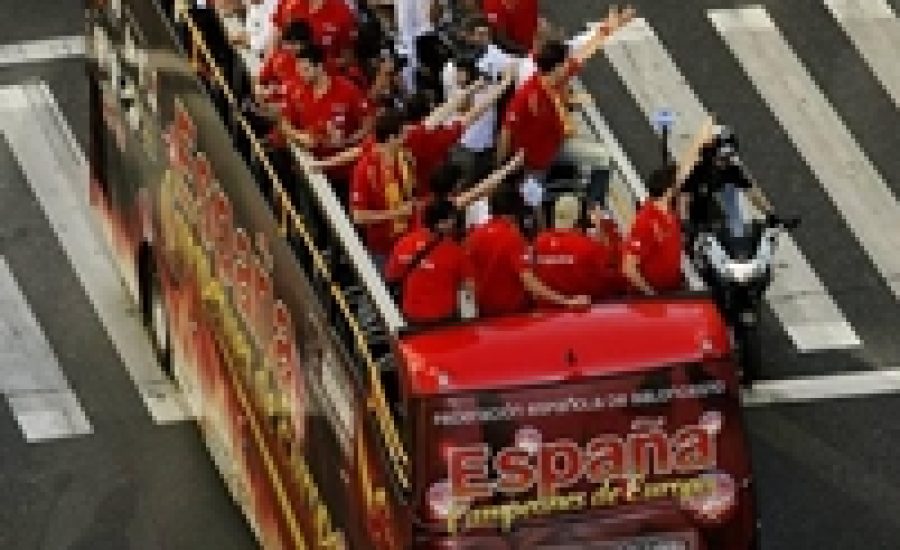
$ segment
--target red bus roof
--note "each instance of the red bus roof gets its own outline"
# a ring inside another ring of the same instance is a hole
[[[399,343],[402,374],[413,396],[489,390],[557,382],[583,377],[604,376],[650,369],[664,365],[696,361],[711,357],[722,357],[728,350],[728,339],[725,327],[714,305],[707,299],[692,298],[669,300],[646,300],[600,305],[583,312],[565,311],[535,312],[518,316],[481,320],[475,323],[434,329],[402,336]]]

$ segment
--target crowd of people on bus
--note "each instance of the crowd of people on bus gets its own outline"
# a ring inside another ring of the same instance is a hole
[[[634,10],[613,8],[585,32],[567,41],[538,14],[537,0],[393,0],[387,9],[373,0],[231,0],[246,25],[227,37],[250,61],[247,95],[255,123],[266,131],[274,164],[298,202],[311,200],[296,191],[303,185],[292,164],[292,146],[309,151],[341,200],[381,274],[397,290],[402,311],[410,322],[420,324],[443,322],[459,315],[461,297],[471,293],[480,316],[515,314],[533,306],[579,308],[628,292],[649,294],[682,288],[682,229],[675,198],[686,175],[672,165],[654,172],[648,179],[649,194],[623,235],[605,208],[571,192],[552,197],[545,190],[546,178],[565,141],[573,135],[571,79],[612,34],[632,19]]]

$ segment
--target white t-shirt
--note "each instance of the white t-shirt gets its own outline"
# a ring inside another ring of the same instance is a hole
[[[469,204],[466,209],[466,228],[469,229],[483,225],[490,221],[490,207],[488,198],[482,198]]]
[[[496,137],[497,118],[498,114],[496,105],[493,105],[465,131],[460,141],[465,148],[474,151],[482,151],[494,146]],[[485,52],[477,61],[478,70],[495,81],[499,81],[507,67],[516,61],[515,57],[509,55],[493,44],[488,46]],[[442,81],[446,93],[448,97],[458,88],[456,80],[456,68],[452,61],[447,63],[442,73]],[[477,105],[484,101],[490,92],[486,90],[475,95],[473,102]]]

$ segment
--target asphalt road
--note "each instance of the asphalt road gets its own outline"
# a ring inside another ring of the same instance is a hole
[[[163,427],[153,425],[6,143],[0,140],[0,255],[6,258],[94,427],[92,435],[54,443],[26,444],[4,400],[0,400],[0,548],[160,549],[253,548],[254,542],[208,459],[196,428],[186,423]],[[863,340],[863,346],[852,351],[799,354],[770,311],[766,319],[766,378],[776,379],[900,367],[900,307],[779,125],[706,19],[707,8],[741,6],[750,2],[643,0],[633,2],[650,22],[704,104],[738,129],[748,163],[779,210],[801,213],[806,221],[795,237],[841,309]],[[900,460],[899,398],[883,396],[748,409],[747,417],[755,467],[764,549],[892,549],[900,546]],[[761,1],[857,139],[897,194],[900,189],[900,116],[845,37],[816,0]],[[585,69],[584,80],[626,151],[643,174],[659,162],[656,139],[630,95],[601,55]],[[0,44],[81,32],[81,0],[0,0]],[[87,141],[86,84],[79,60],[0,68],[0,86],[37,77],[48,82],[83,147]],[[573,29],[603,13],[607,2],[598,0],[544,0],[544,11],[556,22]],[[890,0],[899,11],[900,0]]]
[[[14,550],[48,549],[117,550],[127,549],[247,549],[256,547],[254,539],[208,458],[197,428],[190,421],[162,427],[153,423],[39,205],[8,143],[0,136],[0,256],[4,257],[93,427],[93,433],[71,439],[27,444],[5,399],[0,398],[0,548]],[[87,83],[82,60],[72,59],[17,66],[0,66],[0,87],[38,79],[48,83],[82,148],[87,144]],[[83,13],[81,0],[39,1],[0,0],[0,45],[24,40],[82,33]]]
[[[738,132],[746,163],[779,211],[800,214],[805,221],[794,237],[863,343],[859,349],[800,355],[770,311],[764,320],[765,378],[778,379],[900,367],[900,306],[861,248],[776,119],[706,18],[707,9],[763,5],[866,153],[887,181],[895,196],[900,196],[900,114],[842,31],[827,13],[821,0],[762,1],[704,0],[638,0],[631,2],[653,28],[703,104]],[[848,549],[897,548],[900,519],[896,514],[900,500],[900,475],[895,458],[900,451],[891,421],[900,404],[897,397],[885,396],[747,409],[765,549]],[[659,165],[659,142],[635,101],[609,62],[601,53],[586,66],[582,78],[638,172],[646,174]],[[573,32],[604,14],[610,2],[595,0],[543,1],[543,9],[551,21]]]

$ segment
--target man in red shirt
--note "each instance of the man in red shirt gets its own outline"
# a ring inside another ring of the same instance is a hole
[[[506,159],[512,150],[524,150],[527,176],[522,188],[526,201],[535,211],[535,217],[538,227],[545,226],[540,207],[544,199],[544,181],[546,173],[558,155],[565,139],[574,135],[575,128],[571,120],[565,98],[569,81],[586,61],[596,53],[610,35],[633,18],[634,12],[630,9],[620,11],[613,9],[605,20],[601,22],[578,48],[571,52],[568,46],[558,41],[548,41],[535,56],[537,72],[524,82],[511,99],[504,118],[498,143],[498,158]]]
[[[316,159],[327,158],[342,150],[357,144],[370,132],[372,124],[371,110],[364,94],[344,77],[328,75],[324,66],[324,55],[321,49],[314,45],[310,45],[298,54],[301,75],[306,87],[299,86],[295,95],[289,99],[282,121],[282,130],[291,142],[310,149]],[[335,190],[345,205],[351,171],[348,166],[338,166],[326,171]]]
[[[448,199],[431,202],[426,209],[425,226],[409,233],[400,239],[394,247],[386,269],[386,277],[388,281],[401,284],[403,314],[410,322],[418,324],[430,324],[454,319],[459,308],[458,299],[461,288],[471,291],[473,270],[464,250],[453,238],[454,233],[455,207]]]
[[[522,52],[528,52],[532,50],[538,26],[538,0],[482,0],[482,11],[489,22],[500,44]]]
[[[568,108],[563,100],[569,81],[585,62],[596,53],[610,35],[634,17],[633,9],[620,11],[612,10],[605,20],[596,26],[590,36],[574,51],[570,52],[569,47],[558,41],[548,41],[534,57],[538,72],[521,85],[511,100],[505,115],[498,146],[498,155],[504,160],[512,151],[523,149],[526,155],[526,169],[535,172],[545,172],[555,159],[565,138],[571,135],[574,129],[569,118]]]
[[[273,17],[273,22],[278,29],[284,29],[291,23],[297,21],[304,21],[309,25],[312,32],[313,43],[322,48],[327,59],[334,60],[342,58],[348,50],[352,49],[356,36],[356,19],[345,0],[281,0]]]
[[[493,218],[485,224],[475,228],[469,235],[466,245],[471,263],[475,267],[475,295],[479,313],[484,316],[509,315],[526,311],[532,298],[545,302],[568,307],[585,307],[591,302],[587,296],[568,296],[555,291],[543,283],[534,273],[526,242],[515,222],[516,217],[523,207],[520,195],[511,189],[499,192],[491,197],[491,207]]]
[[[578,229],[578,222],[581,217],[581,203],[574,195],[563,195],[556,200],[554,212],[554,228],[540,233],[534,242],[534,274],[545,284],[554,291],[567,295],[590,296],[596,285],[595,260],[596,248],[592,240]],[[556,305],[541,299],[540,306]]]
[[[590,216],[592,226],[588,235],[593,245],[593,284],[591,292],[592,300],[597,301],[607,299],[626,291],[627,285],[622,272],[622,252],[623,242],[621,234],[614,220],[598,205],[591,211]]]
[[[362,155],[354,167],[350,188],[350,211],[354,222],[364,230],[364,241],[376,264],[381,268],[398,238],[407,231],[413,210],[411,199],[413,190],[412,174],[409,162],[401,147],[401,117],[392,110],[379,115],[375,125],[374,138],[364,145]]]
[[[636,215],[630,232],[626,241],[623,262],[623,273],[632,288],[649,295],[661,292],[680,290],[683,285],[681,264],[682,256],[682,237],[680,221],[673,207],[673,197],[677,191],[675,166],[671,166],[655,171],[648,180],[649,198],[641,206]]]
[[[296,82],[301,80],[300,70],[297,58],[297,53],[306,47],[310,40],[310,29],[305,23],[297,22],[287,27],[277,45],[267,53],[253,84],[254,94],[257,103],[275,108],[278,114],[283,109],[286,97],[286,86],[291,82]]]

